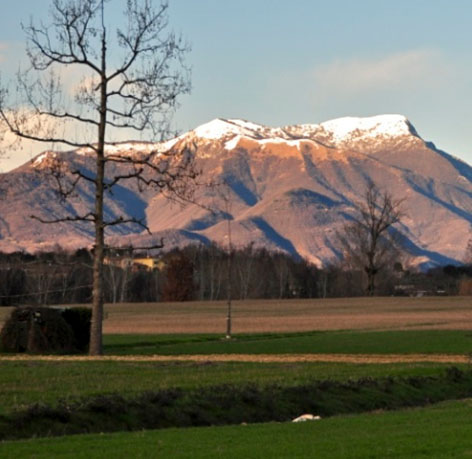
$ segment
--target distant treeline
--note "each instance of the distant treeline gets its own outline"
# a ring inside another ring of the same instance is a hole
[[[107,253],[104,272],[104,299],[106,303],[129,302],[181,301],[195,300],[206,301],[227,299],[230,292],[232,299],[285,298],[311,298],[360,296],[365,294],[365,274],[361,271],[346,271],[340,262],[321,269],[303,259],[295,259],[284,253],[272,252],[250,246],[228,252],[215,245],[205,246],[201,245],[177,249],[151,257],[126,250]],[[92,293],[92,255],[87,249],[81,249],[74,252],[61,251],[32,254],[20,252],[8,254],[0,253],[0,306],[90,303]],[[472,294],[472,266],[448,266],[436,268],[427,272],[418,272],[404,269],[399,262],[379,276],[377,295]]]

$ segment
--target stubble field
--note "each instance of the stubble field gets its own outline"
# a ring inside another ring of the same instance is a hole
[[[378,330],[411,329],[468,329],[472,327],[472,297],[439,297],[405,298],[393,297],[389,298],[356,298],[334,299],[292,300],[253,300],[233,302],[233,333],[291,332],[319,330]],[[123,333],[220,333],[225,330],[227,306],[225,302],[189,302],[183,303],[129,304],[107,306],[104,330],[106,334]]]
[[[466,330],[472,328],[472,297],[377,297],[371,298],[353,298],[286,300],[257,300],[233,301],[233,320],[232,325],[234,333],[297,332],[319,330],[394,330],[423,329]],[[226,302],[195,302],[177,303],[140,303],[110,304],[105,306],[104,334],[217,333],[223,333],[226,328]],[[0,308],[0,327],[9,314],[12,308]]]
[[[309,300],[250,300],[233,302],[233,333],[290,332],[320,330],[378,330],[411,329],[468,329],[472,327],[472,297],[434,297],[412,298],[377,298],[315,299]],[[189,302],[183,303],[126,304],[106,306],[105,334],[124,333],[220,333],[225,330],[227,306],[225,302]]]

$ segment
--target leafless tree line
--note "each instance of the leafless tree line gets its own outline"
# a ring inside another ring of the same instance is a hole
[[[341,263],[334,263],[321,269],[303,260],[295,260],[287,254],[270,252],[250,246],[233,250],[231,255],[233,271],[228,277],[228,251],[213,244],[210,246],[191,246],[160,254],[160,269],[135,268],[128,264],[123,266],[108,264],[104,265],[104,303],[178,301],[196,300],[201,301],[227,300],[228,288],[233,292],[235,300],[270,298],[274,299],[348,297],[365,296],[366,274],[363,269],[348,269]],[[10,254],[0,254],[0,306],[63,304],[91,304],[93,275],[92,256],[89,251],[83,249],[73,253],[62,251],[32,255],[22,253]],[[436,267],[425,272],[406,268],[397,262],[379,272],[376,278],[376,295],[457,294],[471,294],[472,265]]]

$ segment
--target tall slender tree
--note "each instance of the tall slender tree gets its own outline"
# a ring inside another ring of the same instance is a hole
[[[176,196],[185,196],[189,193],[188,182],[196,176],[192,153],[187,148],[167,156],[155,151],[138,154],[119,154],[107,151],[106,145],[116,134],[117,130],[144,131],[155,140],[161,140],[169,131],[169,118],[176,106],[178,96],[189,91],[190,86],[188,73],[182,60],[189,47],[180,38],[168,30],[168,4],[164,1],[157,6],[154,0],[122,0],[124,26],[112,26],[108,15],[110,8],[117,8],[117,0],[52,0],[50,11],[50,24],[35,24],[33,20],[24,28],[27,39],[27,51],[31,66],[27,71],[17,73],[17,85],[1,85],[0,90],[0,117],[6,130],[20,138],[61,146],[85,149],[95,156],[95,170],[90,173],[80,170],[66,171],[59,154],[51,165],[51,173],[56,178],[62,198],[67,198],[79,184],[83,182],[94,188],[94,207],[79,216],[75,214],[42,222],[46,223],[69,222],[87,222],[93,225],[95,236],[93,251],[93,309],[91,330],[90,355],[102,354],[103,291],[103,267],[105,251],[105,232],[107,228],[121,224],[136,224],[146,229],[146,222],[134,218],[120,217],[107,220],[104,210],[104,197],[116,186],[127,180],[135,179],[139,186],[153,186]],[[80,75],[80,81],[72,89],[63,81]],[[108,163],[114,163],[111,174],[107,175]]]

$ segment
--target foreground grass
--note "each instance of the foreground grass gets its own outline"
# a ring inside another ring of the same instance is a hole
[[[105,335],[105,353],[119,355],[143,355],[160,354],[167,355],[190,354],[229,354],[240,353],[244,354],[325,353],[380,354],[404,354],[415,353],[468,354],[472,352],[472,332],[465,330],[411,330],[407,331],[321,331],[292,333],[237,334],[230,340],[223,339],[221,335],[209,334],[186,334],[142,335],[138,334],[122,335]]]
[[[226,363],[158,362],[52,362],[31,360],[18,362],[6,361],[0,362],[0,415],[37,403],[54,405],[61,400],[71,400],[103,394],[118,393],[125,397],[130,397],[143,392],[178,387],[189,389],[224,384],[246,384],[251,383],[259,385],[277,384],[282,385],[302,385],[314,380],[334,380],[343,381],[367,377],[376,378],[391,376],[433,376],[442,373],[447,365],[422,363],[410,364],[355,364],[333,363],[246,363],[230,362]],[[461,365],[464,369],[469,366]]]
[[[472,371],[462,372],[456,368],[450,368],[438,376],[395,378],[390,377],[377,379],[367,378],[342,382],[330,380],[314,381],[305,385],[285,386],[273,385],[259,386],[252,384],[230,384],[192,389],[180,389],[174,388],[143,393],[128,399],[120,395],[101,395],[80,400],[60,403],[56,406],[38,405],[0,417],[0,436],[1,440],[46,437],[90,433],[136,431],[182,427],[237,425],[243,423],[286,422],[305,412],[317,413],[324,418],[338,415],[371,412],[375,410],[398,410],[405,407],[424,406],[448,400],[459,400],[472,397]]]
[[[211,385],[254,383],[260,385],[272,384],[289,385],[299,385],[314,380],[361,378],[368,377],[376,378],[388,376],[425,376],[439,374],[447,365],[438,364],[356,364],[334,363],[271,363],[153,362],[39,362],[41,361],[0,361],[0,415],[36,403],[54,404],[62,399],[69,400],[101,394],[119,393],[126,398],[142,392],[176,387],[195,388]],[[245,353],[387,353],[469,353],[472,348],[472,333],[465,331],[396,331],[374,332],[346,331],[238,335],[232,340],[221,339],[220,335],[196,334],[150,335],[105,335],[105,353],[119,355]]]
[[[472,402],[467,400],[458,402],[446,402],[425,408],[334,417],[315,422],[299,424],[282,423],[258,424],[243,426],[173,429],[127,433],[70,436],[66,437],[0,443],[0,456],[4,458],[34,457],[38,458],[61,457],[89,458],[113,457],[118,458],[139,457],[200,458],[297,458],[312,457],[335,458],[438,458],[469,457],[472,453]]]

